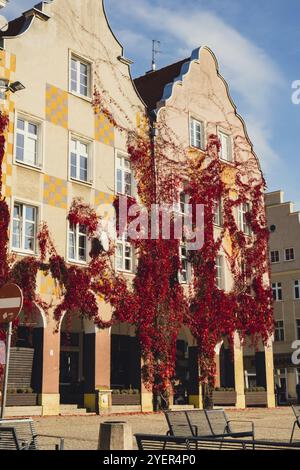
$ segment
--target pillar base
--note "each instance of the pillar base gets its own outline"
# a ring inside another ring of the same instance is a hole
[[[273,393],[267,393],[267,404],[268,408],[276,408],[276,403],[275,394]]]
[[[203,402],[202,395],[189,395],[189,405],[193,405],[195,408],[203,410]]]
[[[143,391],[141,395],[141,406],[142,412],[146,413],[147,412],[153,412],[153,396],[151,392],[145,392]]]
[[[246,399],[244,394],[237,394],[236,404],[236,408],[239,409],[245,409],[246,407]]]
[[[40,406],[42,406],[42,415],[45,416],[58,416],[60,413],[60,395],[58,394],[40,394],[39,397],[38,401]]]
[[[96,391],[95,393],[85,394],[84,395],[84,408],[85,408],[90,412],[96,412]]]

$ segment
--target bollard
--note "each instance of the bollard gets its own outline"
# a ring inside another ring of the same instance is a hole
[[[117,421],[107,422],[101,423],[100,427],[99,438],[98,450],[133,450],[133,437],[131,425],[125,422]]]

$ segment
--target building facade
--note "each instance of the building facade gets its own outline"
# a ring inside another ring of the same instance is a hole
[[[9,24],[7,31],[1,33],[0,75],[10,83],[21,82],[25,89],[15,94],[9,92],[3,97],[2,104],[9,116],[3,191],[11,211],[10,252],[19,260],[26,256],[38,256],[37,234],[39,225],[43,220],[47,221],[58,252],[71,264],[84,267],[88,260],[88,240],[84,227],[69,225],[67,214],[74,198],[81,198],[103,216],[110,215],[116,193],[135,197],[136,189],[129,157],[126,134],[121,131],[122,127],[129,131],[143,128],[146,107],[153,123],[165,122],[172,131],[174,144],[183,147],[188,154],[203,153],[210,134],[217,134],[222,144],[221,158],[225,165],[224,182],[234,190],[234,143],[241,135],[240,159],[251,162],[252,176],[260,180],[261,172],[244,124],[230,97],[227,84],[220,75],[215,57],[208,48],[199,48],[189,58],[132,82],[129,62],[123,55],[123,50],[108,25],[102,0],[53,0],[40,3]],[[152,394],[141,384],[141,357],[134,327],[126,324],[118,324],[107,330],[98,330],[92,322],[78,316],[69,326],[63,318],[58,333],[50,311],[49,315],[37,308],[35,320],[22,319],[16,338],[16,355],[26,353],[31,366],[25,387],[32,390],[44,415],[59,414],[61,405],[75,404],[93,411],[98,408],[122,405],[131,406],[131,410],[152,411]],[[177,376],[188,383],[186,391],[174,399],[175,403],[202,406],[202,391],[200,386],[196,343],[190,332],[183,328],[178,337],[176,370]],[[233,363],[226,338],[216,347],[217,386],[235,388],[236,396],[233,404],[240,408],[246,406],[243,351],[239,336],[235,335]],[[116,244],[115,268],[131,281],[134,277],[137,262],[133,248],[124,235]],[[274,390],[272,348],[271,344],[261,351],[264,358],[263,380],[267,393],[266,405],[274,406]],[[231,250],[229,241],[222,246],[217,261],[217,282],[220,288],[231,291],[233,280],[226,261],[226,252]],[[37,290],[45,301],[55,306],[59,297],[59,291],[52,278],[39,272]],[[117,127],[105,112],[96,113],[93,104],[94,89],[105,95]],[[186,251],[182,245],[180,282],[187,288],[192,275]],[[240,206],[235,214],[240,230],[247,234],[246,207]],[[215,236],[222,231],[222,208],[218,205],[215,212]],[[102,301],[100,306],[104,320],[111,320],[111,307]],[[20,387],[11,375],[11,389]]]
[[[300,339],[300,294],[299,290],[300,282],[300,263],[299,259],[300,241],[300,221],[299,212],[295,211],[293,203],[284,201],[284,194],[281,190],[266,194],[266,203],[268,223],[270,231],[270,251],[271,277],[274,301],[274,306],[276,326],[275,334],[274,351],[275,378],[280,394],[280,401],[284,403],[296,398],[296,387],[300,379],[300,368],[291,361],[294,350],[292,346],[294,342]]]
[[[102,0],[56,0],[40,3],[10,23],[8,29],[1,35],[2,47],[0,53],[1,77],[11,82],[20,81],[25,89],[15,94],[7,93],[3,105],[9,116],[6,154],[3,168],[4,178],[3,192],[11,210],[10,252],[19,258],[38,255],[36,235],[41,221],[47,221],[58,252],[69,262],[84,267],[88,257],[89,248],[84,227],[68,225],[67,216],[73,198],[81,198],[101,215],[111,211],[115,193],[125,191],[125,184],[131,185],[130,163],[127,158],[127,138],[113,125],[104,113],[95,113],[93,106],[94,88],[112,97],[111,110],[119,124],[134,130],[145,107],[136,92],[130,76],[129,61],[123,57],[123,49],[114,36],[107,22]],[[37,395],[43,414],[58,414],[62,403],[75,403],[95,410],[95,390],[110,390],[111,335],[109,330],[99,332],[90,321],[76,320],[70,329],[62,322],[60,334],[54,333],[55,323],[50,314],[40,311],[30,326],[25,320],[19,331],[16,346],[34,349],[33,381],[26,383]],[[39,273],[37,289],[44,300],[55,305],[57,290],[52,278]],[[122,244],[118,253],[118,268],[128,272],[132,270],[132,256]],[[111,317],[110,307],[104,304],[101,307],[105,320]]]
[[[217,136],[221,145],[218,157],[222,164],[222,180],[228,191],[226,198],[221,196],[215,204],[214,215],[214,240],[223,237],[221,246],[216,258],[216,283],[219,289],[228,293],[234,289],[234,279],[229,260],[234,250],[232,241],[228,233],[223,233],[225,217],[225,199],[238,199],[240,190],[238,186],[237,168],[245,168],[241,178],[246,186],[250,180],[252,186],[261,181],[262,177],[259,161],[253,150],[243,119],[238,115],[237,110],[230,96],[228,85],[220,74],[216,58],[210,48],[202,47],[193,51],[190,58],[173,64],[157,71],[153,71],[135,80],[136,87],[147,106],[149,116],[156,131],[156,137],[167,150],[169,160],[174,162],[174,168],[180,168],[182,180],[190,181],[190,170],[195,160],[200,162],[209,145],[211,136]],[[215,349],[215,359],[217,370],[216,386],[223,390],[230,389],[235,390],[234,402],[229,403],[243,409],[247,403],[246,389],[261,388],[266,391],[266,404],[270,407],[275,406],[274,391],[272,345],[271,338],[267,347],[252,348],[248,345],[242,345],[237,333],[234,340],[234,352],[233,357],[226,337]],[[187,354],[185,359],[190,358],[190,371],[186,366],[186,375],[190,382],[189,402],[198,406],[201,393],[197,393],[197,383],[192,384],[193,370],[193,354],[196,343],[190,334],[185,336]],[[246,214],[252,207],[252,200],[237,205],[232,212],[237,225],[237,229],[243,233],[251,244],[252,232]],[[246,357],[250,350],[255,358],[254,366],[259,372],[251,388],[247,382]],[[190,283],[192,274],[183,244],[181,255],[185,277],[182,282]],[[157,158],[157,173],[164,174],[166,165]],[[197,171],[203,171],[209,164],[204,161],[203,166]],[[269,283],[266,266],[265,285]],[[218,404],[227,404],[223,397]]]

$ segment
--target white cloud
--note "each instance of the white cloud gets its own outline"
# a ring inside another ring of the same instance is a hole
[[[110,4],[123,14],[128,22],[140,22],[139,30],[143,30],[143,24],[148,31],[159,33],[164,36],[168,35],[174,38],[174,50],[180,60],[179,51],[191,50],[202,45],[207,45],[214,51],[220,64],[221,72],[228,82],[231,90],[238,95],[250,136],[254,143],[255,149],[262,162],[265,169],[279,161],[279,157],[272,148],[270,126],[270,120],[272,116],[272,100],[275,94],[283,85],[284,79],[278,67],[264,51],[214,13],[196,7],[192,9],[182,7],[178,5],[168,8],[156,6],[149,0],[140,0],[137,4],[136,0],[110,0]],[[149,54],[149,43],[147,39],[146,50]]]

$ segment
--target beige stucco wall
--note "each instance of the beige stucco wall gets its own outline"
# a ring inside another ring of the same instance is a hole
[[[283,300],[274,302],[275,319],[284,321],[285,342],[274,342],[275,365],[279,364],[281,370],[287,369],[288,381],[288,392],[291,397],[296,397],[296,375],[295,368],[291,363],[291,357],[294,351],[291,346],[297,338],[296,320],[300,318],[300,300],[295,300],[294,295],[294,280],[300,280],[300,213],[294,211],[294,205],[290,202],[284,202],[284,193],[279,191],[265,195],[266,196],[268,227],[274,225],[276,229],[270,236],[270,251],[278,250],[280,253],[280,263],[271,263],[271,278],[272,282],[280,282],[282,285]],[[295,252],[295,261],[284,261],[284,250],[287,248],[294,248]]]
[[[42,167],[38,170],[19,163],[12,158],[12,176],[5,190],[10,205],[16,200],[38,206],[39,221],[47,221],[58,252],[67,259],[67,215],[69,207],[74,197],[81,197],[97,209],[100,215],[104,210],[99,204],[111,204],[115,193],[115,157],[117,150],[127,154],[127,132],[121,132],[104,118],[109,138],[99,137],[95,130],[97,122],[92,104],[93,91],[95,86],[104,98],[104,105],[110,112],[119,125],[129,131],[136,128],[137,117],[144,112],[144,106],[137,94],[131,79],[129,65],[122,59],[123,51],[110,29],[104,13],[102,0],[56,0],[44,5],[44,13],[50,17],[47,21],[33,15],[30,28],[20,36],[5,40],[5,51],[1,57],[4,62],[13,58],[3,71],[7,74],[13,69],[9,78],[21,81],[26,89],[16,94],[10,115],[11,144],[14,144],[14,122],[19,113],[40,123],[42,146]],[[59,401],[59,334],[54,333],[55,325],[49,313],[44,340],[44,355],[43,394],[40,400],[45,409],[45,413],[56,414]],[[71,133],[89,141],[92,153],[92,183],[82,184],[72,181],[69,176],[69,144]],[[72,52],[91,63],[91,98],[83,98],[69,92],[69,65]],[[96,347],[97,351],[96,385],[109,387],[110,377],[110,331],[97,333]],[[49,117],[47,91],[50,84],[55,100],[59,102],[58,95],[63,97],[64,122]],[[55,300],[57,292],[52,281],[41,274],[38,278],[38,289],[46,301]],[[49,177],[54,186],[55,198],[50,198],[46,191]],[[103,318],[109,319],[111,315],[110,306],[101,305]],[[62,186],[66,196],[66,202],[59,197]],[[10,95],[9,102],[13,103]]]

